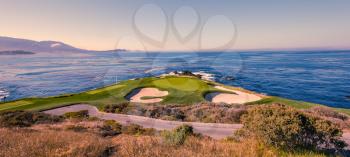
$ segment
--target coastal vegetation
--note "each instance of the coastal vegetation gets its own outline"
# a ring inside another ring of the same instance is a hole
[[[0,112],[0,127],[28,127],[35,124],[42,124],[46,123],[47,124],[59,122],[63,120],[63,118],[58,116],[49,115],[41,112],[21,111],[6,111],[4,112]]]
[[[172,131],[164,131],[162,134],[162,135],[164,139],[164,143],[171,146],[178,146],[183,145],[188,137],[194,135],[193,128],[191,126],[187,125],[183,125],[176,128]]]
[[[344,148],[346,145],[344,141],[340,140],[342,135],[342,131],[339,126],[331,122],[318,117],[307,114],[297,110],[291,107],[279,104],[275,104],[273,105],[263,105],[251,108],[250,108],[246,114],[242,116],[242,121],[243,127],[235,133],[238,138],[244,138],[254,137],[261,140],[264,144],[285,150],[299,150],[303,149],[308,150],[334,149],[338,150]]]
[[[0,143],[0,156],[6,156],[9,154],[20,157],[49,156],[65,156],[69,157],[78,156],[98,156],[111,157],[116,156],[120,157],[127,156],[159,157],[166,156],[201,156],[205,157],[218,156],[259,156],[272,157],[279,156],[320,157],[331,156],[335,155],[342,156],[342,152],[333,153],[315,150],[296,150],[296,151],[280,149],[267,144],[259,138],[249,137],[242,141],[238,141],[229,139],[217,140],[194,133],[191,126],[185,125],[179,127],[171,131],[157,131],[145,128],[135,125],[121,125],[115,121],[107,120],[108,121],[99,120],[79,119],[78,121],[73,119],[65,119],[64,121],[56,122],[55,125],[41,124],[36,124],[23,128],[4,127],[0,128],[0,139],[3,139]]]
[[[239,123],[241,115],[245,114],[249,106],[245,105],[233,105],[225,104],[205,103],[207,102],[190,105],[166,104],[168,105],[156,104],[140,104],[126,103],[116,103],[118,104],[105,105],[102,111],[110,113],[114,113],[135,115],[166,120],[187,121],[195,122],[218,123]]]
[[[67,118],[80,119],[84,119],[89,117],[88,111],[86,110],[80,110],[82,111],[74,112],[68,112],[64,113],[63,117]]]

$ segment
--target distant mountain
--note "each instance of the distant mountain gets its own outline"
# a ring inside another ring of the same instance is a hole
[[[109,52],[124,51],[126,50],[121,50],[117,49],[117,50],[97,51],[87,50],[76,48],[67,44],[61,42],[55,41],[35,41],[31,40],[14,38],[8,37],[0,37],[0,51],[15,51],[22,50],[20,51],[39,52],[37,53],[44,52],[48,52],[46,53],[55,52],[65,52],[63,53],[70,52]]]
[[[13,51],[0,51],[0,55],[29,55],[36,54],[34,52],[19,50],[15,50]]]

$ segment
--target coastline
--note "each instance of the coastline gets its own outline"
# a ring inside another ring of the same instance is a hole
[[[46,97],[40,98],[25,98],[4,103],[0,103],[0,111],[11,110],[35,110],[40,111],[58,107],[63,106],[80,103],[87,103],[91,105],[97,106],[101,106],[101,103],[107,103],[126,102],[125,96],[132,91],[132,90],[141,86],[155,86],[152,84],[148,84],[151,82],[160,79],[156,77],[144,77],[146,78],[135,79],[122,81],[117,84],[112,85],[84,92],[71,94],[65,94],[57,96]],[[272,96],[267,96],[263,94],[259,94],[242,88],[224,85],[219,83],[203,80],[197,78],[185,77],[179,77],[184,78],[194,81],[191,88],[193,89],[198,88],[198,84],[204,85],[208,83],[215,85],[219,85],[229,89],[239,90],[250,93],[256,94],[264,98],[255,102],[247,103],[245,105],[254,104],[265,104],[280,103],[288,105],[294,107],[298,109],[306,109],[310,108],[314,106],[326,106],[324,105],[288,99]],[[186,93],[190,95],[183,99],[166,99],[160,103],[163,104],[178,104],[189,103],[188,105],[195,103],[204,102],[206,101],[203,96],[203,95],[207,93],[198,93],[194,95],[189,91],[178,91],[182,95]],[[336,111],[350,115],[350,109],[343,108],[339,108],[329,107]],[[221,91],[213,87],[208,88],[212,91]],[[167,77],[178,77],[176,76],[164,76]],[[187,85],[183,87],[187,88]],[[115,95],[114,93],[120,93]]]

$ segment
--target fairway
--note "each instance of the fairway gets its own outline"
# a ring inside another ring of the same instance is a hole
[[[169,92],[169,95],[165,96],[163,101],[159,104],[174,104],[189,105],[206,101],[203,96],[205,93],[219,91],[221,90],[216,89],[208,83],[204,81],[197,78],[191,77],[179,77],[169,76],[162,78],[150,77],[123,81],[117,84],[81,93],[72,94],[68,94],[57,96],[42,98],[26,98],[10,102],[0,104],[0,111],[5,110],[43,110],[74,104],[84,103],[94,105],[101,109],[104,105],[120,103],[127,101],[126,97],[129,93],[135,89],[148,87],[152,87],[167,91]],[[147,97],[143,98],[147,100]]]
[[[193,92],[209,88],[207,84],[206,83],[202,81],[198,81],[198,79],[189,78],[183,77],[172,77],[174,78],[161,79],[153,81],[153,83],[156,87],[166,89],[173,89],[181,91]]]

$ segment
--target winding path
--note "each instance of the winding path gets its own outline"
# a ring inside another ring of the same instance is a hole
[[[233,134],[233,132],[242,127],[242,124],[234,124],[212,123],[189,122],[169,121],[151,118],[140,116],[120,114],[109,113],[101,112],[94,106],[83,104],[74,105],[59,108],[43,111],[48,114],[57,115],[61,115],[67,112],[74,112],[84,110],[88,110],[90,116],[95,117],[106,120],[114,120],[124,125],[131,124],[137,124],[142,126],[146,128],[153,128],[157,130],[171,130],[181,125],[186,124],[191,125],[194,129],[195,132],[203,134],[211,137],[215,139],[220,139],[224,138]]]
[[[108,120],[114,120],[124,125],[133,124],[137,124],[142,126],[146,128],[153,128],[157,130],[171,130],[181,125],[186,124],[191,125],[194,129],[195,132],[203,134],[211,137],[215,139],[221,139],[226,137],[232,135],[234,131],[235,131],[243,126],[242,124],[234,124],[212,123],[188,122],[170,121],[151,118],[140,116],[120,114],[109,113],[101,112],[94,106],[89,105],[85,104],[80,104],[58,108],[45,111],[44,112],[48,114],[57,115],[62,115],[67,112],[75,112],[83,110],[88,110],[90,116],[97,117],[101,119]],[[348,150],[350,147],[350,131],[344,130],[342,140],[349,144]]]

